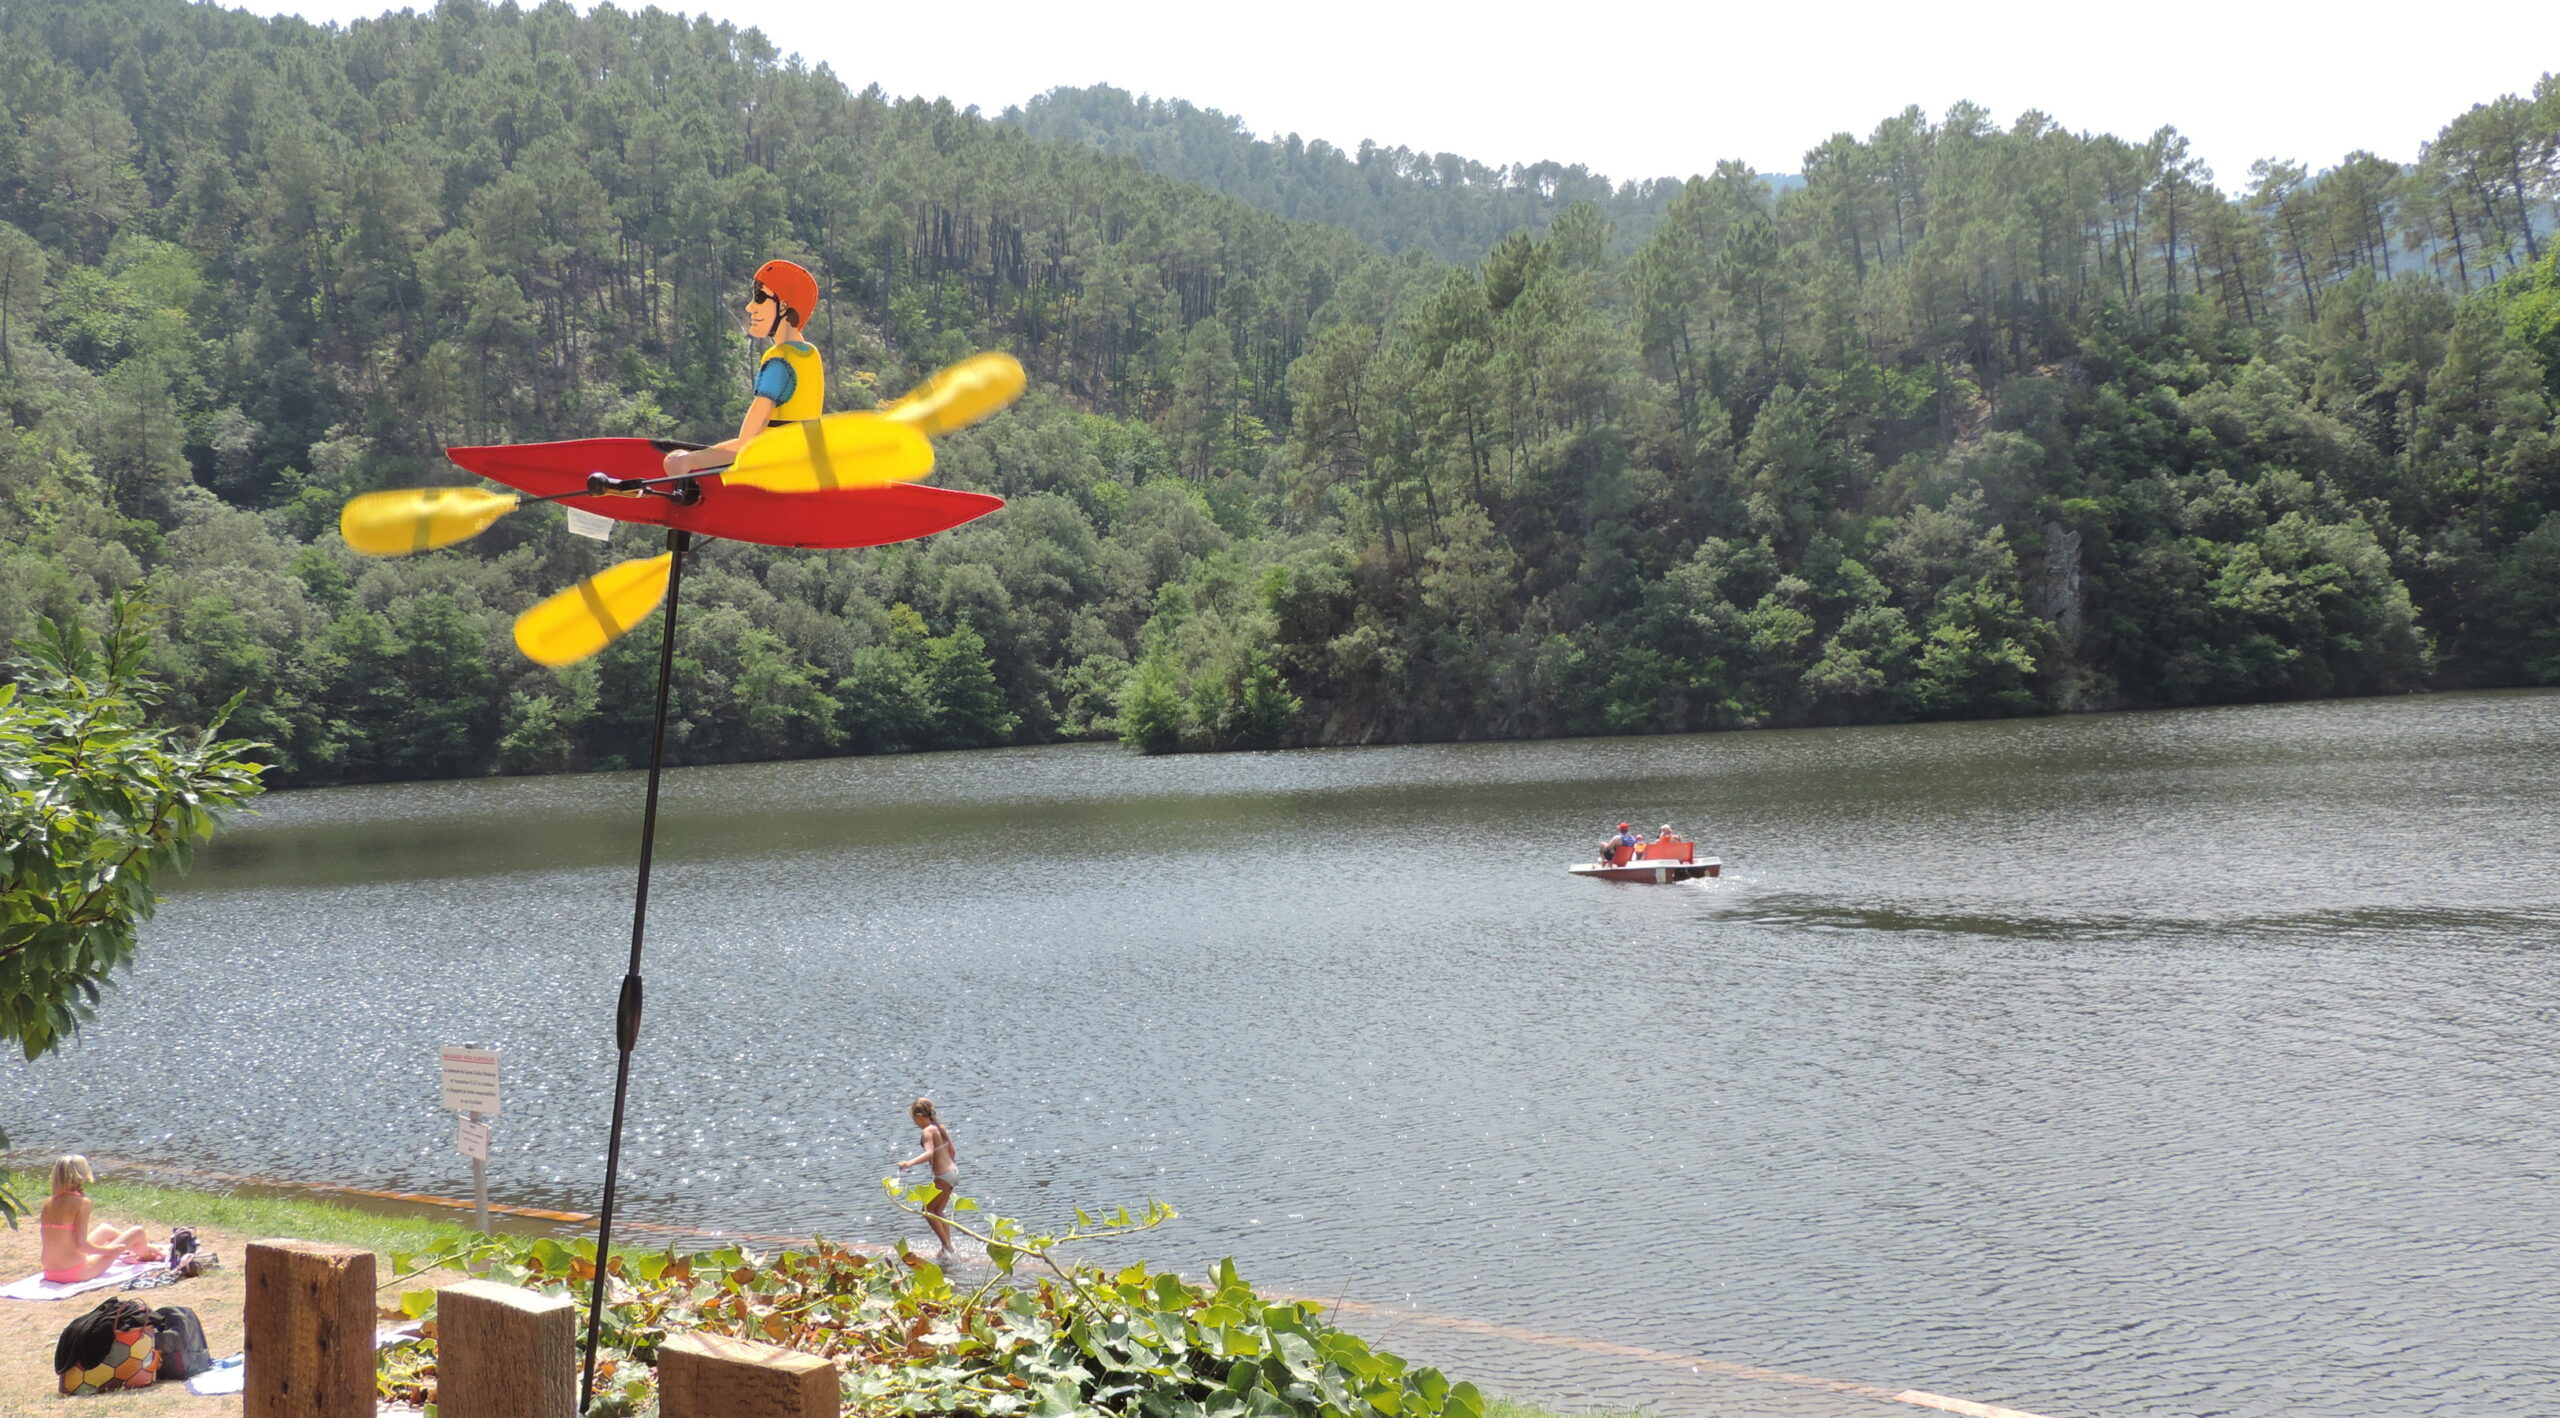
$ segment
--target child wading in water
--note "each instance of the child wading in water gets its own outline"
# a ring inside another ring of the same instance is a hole
[[[939,1123],[935,1106],[929,1099],[918,1098],[911,1107],[910,1116],[921,1132],[919,1155],[896,1163],[901,1170],[928,1162],[938,1188],[925,1207],[928,1222],[939,1242],[938,1260],[947,1265],[954,1257],[951,1228],[943,1219],[956,1189],[958,1177],[955,1147],[948,1131]]]

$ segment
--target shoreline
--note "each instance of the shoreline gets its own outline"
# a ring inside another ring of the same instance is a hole
[[[237,1288],[241,1282],[239,1246],[249,1237],[277,1235],[366,1246],[384,1255],[473,1232],[470,1200],[327,1183],[298,1183],[95,1157],[100,1181],[91,1189],[101,1212],[164,1225],[188,1224],[232,1242],[216,1281]],[[1917,1389],[1857,1382],[1362,1300],[1318,1297],[1256,1286],[1269,1300],[1285,1303],[1309,1299],[1325,1305],[1337,1323],[1348,1314],[1394,1326],[1407,1324],[1541,1350],[1621,1360],[1803,1394],[1826,1393],[1855,1401],[1860,1412],[1897,1407],[1953,1413],[1972,1418],[2045,1418],[2032,1412]],[[492,1228],[518,1234],[570,1236],[592,1228],[593,1215],[491,1204]],[[617,1228],[700,1241],[702,1249],[748,1242],[790,1248],[807,1247],[818,1239],[618,1221]],[[1557,1418],[1587,1412],[1499,1395],[1487,1418]],[[16,1157],[0,1157],[20,1196],[35,1201],[47,1183],[45,1173],[25,1168]],[[0,1339],[15,1336],[18,1317],[38,1306],[0,1308]],[[144,1178],[177,1177],[221,1183],[221,1188],[168,1185]],[[835,1242],[860,1251],[894,1249],[876,1242]],[[18,1397],[0,1377],[0,1401]],[[646,1253],[660,1247],[635,1245],[620,1249]],[[223,1213],[220,1219],[199,1219],[208,1210]],[[666,1249],[690,1249],[672,1240]]]
[[[1724,738],[1745,735],[1996,725],[2029,725],[2123,717],[2213,713],[2436,699],[2454,696],[2560,696],[2560,685],[2433,685],[2392,693],[2242,700],[2201,704],[2116,704],[2029,714],[1963,718],[1877,718],[1835,723],[1797,722],[1739,725],[1648,733],[1600,733],[1511,736],[1389,738],[1289,744],[1267,748],[1177,748],[1154,754],[1132,749],[1110,736],[1063,737],[1035,742],[874,753],[828,753],[772,758],[728,758],[668,764],[668,771],[875,760],[906,761],[1072,748],[1113,749],[1129,760],[1290,756],[1403,749],[1580,743],[1634,743],[1668,739]],[[439,778],[377,778],[359,782],[281,783],[264,791],[258,800],[325,792],[452,783],[511,783],[646,775],[646,766],[594,766],[535,773],[491,773]],[[258,810],[253,803],[242,816],[253,817]],[[234,819],[225,831],[236,831],[240,823]]]
[[[168,1170],[93,1157],[99,1180],[89,1189],[102,1219],[144,1224],[157,1233],[177,1224],[194,1227],[221,1267],[162,1290],[139,1292],[144,1303],[197,1309],[217,1358],[241,1350],[247,1243],[273,1236],[360,1246],[382,1257],[382,1288],[395,1306],[400,1291],[438,1287],[433,1271],[396,1281],[388,1268],[393,1253],[422,1250],[437,1241],[475,1234],[477,1229],[444,1211],[453,1199],[324,1184],[290,1184],[244,1179],[251,1191],[292,1191],[300,1195],[262,1196],[233,1191],[176,1187],[135,1179],[138,1173],[176,1174]],[[103,1290],[56,1303],[0,1302],[0,1413],[17,1413],[58,1397],[51,1369],[52,1342],[60,1327],[114,1292]],[[156,1414],[237,1415],[238,1396],[195,1396],[173,1383],[130,1396]],[[0,1273],[35,1265],[38,1238],[30,1221],[0,1230]],[[1603,1410],[1553,1408],[1508,1397],[1489,1397],[1486,1418],[1560,1418]],[[0,1158],[0,1167],[22,1199],[35,1205],[49,1184],[49,1173],[27,1169],[23,1155]],[[736,1244],[746,1236],[686,1229],[709,1244]],[[554,1235],[584,1228],[545,1224],[511,1229]],[[362,1197],[369,1205],[352,1206],[316,1195],[323,1192]],[[633,1253],[655,1252],[655,1246],[630,1246]]]

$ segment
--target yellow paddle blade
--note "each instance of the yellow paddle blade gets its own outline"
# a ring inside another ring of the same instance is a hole
[[[521,651],[532,660],[555,668],[588,658],[650,614],[665,598],[672,569],[673,553],[619,563],[529,608],[514,621],[514,638]]]
[[[877,486],[917,480],[932,471],[934,452],[922,433],[907,424],[890,422],[874,411],[850,411],[769,429],[748,443],[723,475],[726,485],[754,487],[778,493],[797,493]]]
[[[1026,372],[1013,356],[1000,352],[985,352],[965,358],[939,371],[909,394],[881,410],[882,417],[914,427],[928,436],[938,436],[972,424],[1010,405],[1024,392]]]
[[[519,495],[468,487],[383,490],[354,497],[341,510],[341,533],[347,545],[361,553],[377,557],[403,555],[455,544],[480,533],[499,517],[519,505]]]

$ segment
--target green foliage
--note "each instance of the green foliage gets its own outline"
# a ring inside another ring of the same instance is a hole
[[[1201,563],[1194,581],[1162,587],[1145,635],[1146,654],[1123,682],[1117,719],[1122,744],[1143,753],[1156,754],[1185,750],[1278,748],[1296,735],[1305,702],[1290,690],[1271,640],[1279,621],[1274,598],[1285,593],[1290,580],[1284,568],[1268,568],[1254,586],[1246,585],[1243,564],[1223,552]]]
[[[1058,87],[1004,113],[1002,121],[1040,137],[1134,158],[1150,170],[1232,195],[1263,209],[1342,228],[1389,252],[1420,249],[1457,263],[1475,261],[1512,230],[1545,227],[1579,202],[1597,203],[1632,240],[1657,224],[1680,184],[1664,178],[1616,183],[1583,167],[1550,160],[1495,168],[1449,153],[1428,153],[1364,142],[1353,152],[1296,136],[1257,141],[1239,118],[1176,99],[1146,99],[1104,84],[1087,88]]]
[[[1117,711],[1121,743],[1144,754],[1160,754],[1174,751],[1182,745],[1186,721],[1184,699],[1180,689],[1178,665],[1169,651],[1158,651],[1142,661],[1128,681]]]
[[[245,759],[253,743],[152,728],[146,717],[159,688],[143,669],[149,645],[143,604],[120,596],[112,602],[104,629],[94,636],[77,621],[45,622],[38,639],[22,642],[12,684],[0,685],[0,847],[8,868],[0,887],[0,1035],[34,1061],[92,1019],[114,974],[131,962],[138,927],[157,907],[154,879],[163,871],[184,872],[222,814],[257,795],[261,767]],[[14,1224],[21,1205],[0,1187],[0,1212]]]
[[[1006,741],[1016,729],[1020,719],[1005,708],[982,635],[964,621],[948,635],[929,639],[924,644],[922,669],[925,691],[936,709],[933,731],[935,747],[960,747]]]
[[[2529,683],[2560,683],[2560,512],[2554,512],[2500,561],[2482,592],[2479,622],[2486,642],[2482,652],[2507,676]]]
[[[2539,265],[2511,277],[2502,290],[2507,326],[2516,343],[2532,354],[2543,370],[2546,391],[2556,400],[2560,400],[2560,243],[2555,243]]]
[[[2265,162],[2226,197],[2171,128],[2132,140],[1959,105],[1827,140],[1789,184],[1729,162],[1684,182],[1614,186],[1577,169],[1255,139],[1227,115],[1101,89],[1055,91],[1002,120],[846,88],[752,32],[649,10],[451,3],[331,30],[164,0],[20,0],[0,19],[0,637],[141,588],[169,612],[161,719],[199,728],[231,700],[284,784],[611,767],[645,755],[656,642],[644,632],[561,674],[516,655],[508,621],[599,563],[548,514],[516,516],[471,546],[397,562],[360,562],[333,533],[346,494],[427,476],[443,446],[620,432],[720,437],[742,404],[738,281],[764,253],[817,270],[833,407],[872,406],[959,350],[1010,348],[1033,379],[1023,405],[941,444],[938,479],[1009,498],[1004,514],[919,544],[834,555],[710,544],[690,570],[669,750],[683,763],[1116,736],[1141,752],[1889,720],[2555,681],[2547,526],[2560,509],[2560,273],[2544,227],[2560,176],[2560,104],[2549,84],[2457,115],[2409,166],[2354,152],[2325,171]]]
[[[1319,1304],[1261,1297],[1224,1260],[1199,1284],[1139,1263],[1112,1269],[1073,1263],[1062,1252],[1081,1243],[1128,1238],[1173,1218],[1162,1204],[1096,1219],[1078,1211],[1073,1227],[1040,1235],[1002,1217],[963,1231],[984,1243],[995,1273],[973,1288],[902,1248],[887,1256],[825,1242],[764,1257],[733,1246],[690,1254],[617,1251],[609,1258],[595,1411],[629,1413],[652,1402],[654,1356],[671,1335],[689,1331],[752,1339],[838,1360],[848,1411],[1060,1417],[1106,1412],[1161,1418],[1248,1418],[1260,1414],[1317,1418],[1483,1418],[1488,1404],[1474,1387],[1380,1350],[1328,1323]],[[397,1275],[450,1267],[585,1300],[597,1264],[592,1241],[465,1236],[393,1260]],[[433,1338],[381,1352],[384,1397],[432,1402]],[[404,1293],[400,1304],[415,1317],[432,1314],[433,1291]],[[893,1201],[915,1211],[932,1189],[902,1190],[886,1181]],[[975,1209],[964,1197],[953,1209],[964,1217]]]

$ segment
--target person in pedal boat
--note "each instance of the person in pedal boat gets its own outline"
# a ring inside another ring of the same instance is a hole
[[[1616,835],[1603,840],[1600,851],[1600,862],[1604,865],[1614,864],[1623,857],[1630,857],[1639,843],[1639,838],[1633,834],[1630,823],[1622,822],[1617,825]]]
[[[94,1172],[84,1155],[66,1155],[59,1158],[52,1172],[52,1193],[39,1212],[40,1249],[43,1279],[57,1283],[75,1283],[94,1278],[120,1260],[159,1260],[162,1253],[148,1243],[143,1227],[120,1229],[101,1224],[93,1227],[93,1208],[84,1188],[94,1183]]]
[[[745,311],[749,335],[773,342],[758,368],[751,401],[734,438],[697,450],[676,450],[665,455],[664,470],[670,477],[722,466],[733,460],[738,450],[772,425],[818,418],[824,411],[824,375],[820,353],[802,335],[820,297],[816,280],[806,269],[790,261],[775,259],[759,267],[751,284]]]

